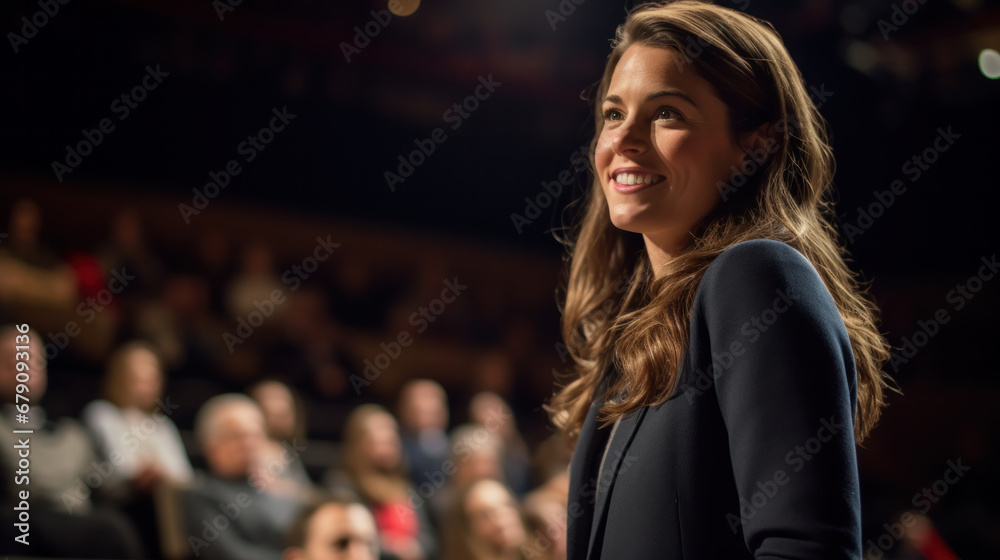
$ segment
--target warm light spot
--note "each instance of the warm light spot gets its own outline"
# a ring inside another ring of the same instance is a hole
[[[420,0],[389,0],[388,5],[389,10],[393,15],[400,16],[408,16],[414,13],[420,7]]]

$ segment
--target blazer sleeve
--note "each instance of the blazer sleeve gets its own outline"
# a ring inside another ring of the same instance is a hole
[[[721,253],[705,272],[703,305],[711,348],[715,391],[726,428],[740,510],[725,515],[734,534],[741,529],[745,543],[756,559],[861,558],[860,499],[852,416],[856,404],[855,366],[848,335],[834,301],[812,264],[790,245],[769,239],[739,243]]]

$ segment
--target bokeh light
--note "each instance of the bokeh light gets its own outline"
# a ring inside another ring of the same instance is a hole
[[[996,79],[1000,78],[1000,53],[993,49],[985,49],[980,52],[979,59],[979,63],[980,69],[985,76],[991,79]]]

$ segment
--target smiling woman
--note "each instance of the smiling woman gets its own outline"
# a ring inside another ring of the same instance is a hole
[[[644,234],[647,251],[659,264],[687,243],[687,234],[721,199],[716,184],[727,178],[731,168],[740,166],[747,152],[763,142],[763,129],[736,136],[731,130],[727,106],[714,92],[712,84],[691,70],[685,71],[686,63],[681,53],[659,47],[635,44],[625,51],[612,76],[602,110],[604,122],[595,152],[597,173],[603,185],[612,223],[619,229]]]
[[[890,353],[877,325],[877,309],[847,264],[831,218],[833,159],[821,117],[779,36],[769,24],[733,10],[692,0],[639,6],[619,28],[595,99],[596,128],[589,152],[593,181],[580,224],[573,230],[563,311],[563,337],[576,367],[549,404],[552,417],[576,446],[570,469],[568,558],[859,558],[861,553],[860,506],[855,446],[867,436],[880,415],[889,378],[880,371]]]

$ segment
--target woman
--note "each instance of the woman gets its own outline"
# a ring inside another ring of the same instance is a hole
[[[855,449],[877,422],[888,380],[879,369],[888,357],[887,345],[876,326],[877,309],[846,265],[831,218],[832,157],[822,120],[780,38],[769,25],[737,11],[693,1],[640,6],[619,29],[596,96],[596,129],[589,152],[594,181],[572,244],[563,312],[563,335],[576,370],[551,401],[552,417],[576,443],[570,471],[568,558],[859,558],[861,554],[859,493]]]
[[[342,472],[332,473],[329,484],[333,490],[350,490],[357,494],[372,511],[376,522],[382,549],[404,560],[418,560],[435,557],[435,541],[428,512],[422,507],[414,507],[413,493],[406,474],[397,422],[389,412],[377,405],[365,404],[354,409],[346,420],[343,445],[344,468]]]
[[[511,490],[502,483],[491,479],[480,479],[466,486],[457,494],[442,535],[442,540],[445,545],[443,560],[523,560],[527,542],[526,528],[519,505]]]
[[[162,366],[156,353],[148,343],[136,341],[121,346],[110,357],[102,388],[102,398],[89,403],[82,412],[82,417],[97,441],[105,457],[115,459],[115,475],[129,480],[137,490],[148,490],[155,482],[166,481],[176,485],[184,485],[192,479],[192,468],[178,430],[168,415],[174,413],[173,408],[161,400],[164,382]]]
[[[102,389],[103,398],[90,402],[82,412],[82,418],[96,441],[106,462],[114,466],[102,485],[120,489],[118,499],[139,530],[148,550],[162,551],[159,529],[158,502],[171,487],[183,487],[192,481],[193,472],[185,447],[176,426],[169,416],[174,410],[169,398],[162,400],[164,381],[163,367],[154,348],[145,342],[135,341],[120,346],[110,355]]]

